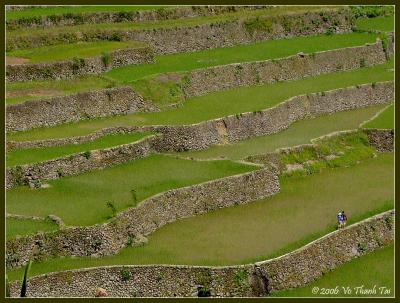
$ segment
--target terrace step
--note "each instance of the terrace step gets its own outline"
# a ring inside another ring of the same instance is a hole
[[[109,296],[128,297],[138,296],[145,297],[198,297],[201,289],[207,289],[212,297],[244,297],[265,296],[280,290],[302,287],[322,277],[325,272],[332,270],[345,263],[393,243],[394,237],[394,224],[395,214],[394,210],[390,210],[324,236],[292,252],[276,258],[250,264],[217,267],[203,266],[171,265],[121,265],[86,268],[50,273],[34,277],[28,280],[28,295],[34,297],[50,296],[55,297],[71,296],[84,297],[94,297],[96,288],[103,286]],[[12,296],[18,297],[20,287],[19,282],[15,280],[11,287]],[[123,271],[127,272],[136,279],[120,279]],[[74,288],[69,286],[68,281],[73,281]]]
[[[29,180],[44,179],[57,179],[61,177],[78,174],[87,171],[110,166],[144,157],[155,152],[162,152],[196,150],[204,149],[222,142],[233,142],[253,137],[280,132],[288,127],[293,123],[306,117],[315,116],[374,105],[387,103],[393,100],[393,82],[384,82],[375,84],[335,90],[321,94],[313,94],[294,97],[273,107],[260,112],[248,113],[202,122],[197,124],[182,126],[151,126],[135,127],[127,130],[143,131],[161,133],[160,135],[141,140],[135,143],[123,145],[109,149],[99,150],[101,156],[98,160],[87,156],[83,153],[76,154],[35,164],[6,168],[6,188],[9,189],[17,185],[26,184]],[[225,127],[224,134],[221,138],[220,128],[222,122]]]

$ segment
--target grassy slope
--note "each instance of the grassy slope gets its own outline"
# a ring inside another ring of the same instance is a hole
[[[122,264],[177,264],[222,265],[246,263],[264,259],[291,251],[333,230],[336,222],[336,214],[338,210],[345,209],[349,216],[349,223],[353,223],[364,218],[393,207],[393,168],[394,160],[393,153],[387,153],[350,168],[329,169],[317,174],[306,177],[281,178],[281,192],[272,197],[245,205],[223,209],[188,219],[178,221],[163,227],[149,236],[149,243],[144,246],[123,249],[118,255],[100,258],[72,258],[54,259],[38,264],[32,264],[31,275],[74,268]],[[10,279],[20,278],[23,268],[8,272]]]
[[[46,81],[36,81],[18,82],[6,83],[6,104],[14,104],[23,102],[27,100],[41,99],[51,97],[73,94],[79,92],[87,91],[106,88],[114,86],[111,81],[99,76],[94,76],[90,75],[68,80]]]
[[[370,121],[362,125],[363,127],[368,128],[376,128],[389,129],[393,129],[394,127],[394,106],[393,104],[389,106],[376,117]]]
[[[366,296],[394,296],[394,244],[390,245],[344,264],[332,272],[327,273],[320,279],[302,288],[274,293],[272,297],[315,297],[319,296],[312,293],[313,287],[318,287],[319,289],[326,288],[330,289],[339,286],[339,291],[337,295],[318,295],[321,297],[330,297],[349,296],[353,297]],[[360,289],[357,294],[357,288],[364,285],[364,289],[372,289],[376,284],[376,295],[362,295]],[[351,289],[351,294],[345,294],[342,287]],[[389,288],[391,292],[385,294],[383,289],[378,288],[383,287]]]
[[[188,71],[198,68],[202,68],[233,63],[273,59],[286,57],[300,52],[309,53],[362,45],[366,43],[371,43],[375,42],[377,35],[366,33],[349,33],[340,35],[320,35],[308,37],[299,37],[288,39],[274,40],[264,41],[256,43],[225,48],[219,48],[208,50],[186,53],[158,56],[153,64],[146,64],[126,66],[109,71],[105,75],[116,80],[127,82],[136,80],[151,75],[169,72]]]
[[[80,122],[72,124],[66,124],[48,128],[40,128],[7,135],[7,140],[33,140],[84,135],[105,127],[128,125],[175,124],[189,124],[194,123],[238,113],[255,111],[269,108],[289,98],[297,95],[330,90],[360,84],[381,81],[393,80],[393,70],[389,69],[394,65],[392,61],[384,64],[352,71],[327,74],[298,80],[250,87],[241,87],[209,94],[188,100],[181,107],[162,112],[146,113],[138,113]]]
[[[155,63],[151,64],[133,65],[117,68],[105,74],[106,78],[99,76],[82,77],[76,80],[17,82],[7,84],[7,104],[17,103],[25,100],[46,97],[46,95],[32,94],[32,90],[35,90],[38,86],[43,91],[51,91],[56,95],[64,95],[82,91],[97,89],[105,87],[113,82],[120,84],[136,80],[151,75],[168,72],[189,71],[194,69],[239,62],[243,62],[263,60],[293,55],[301,51],[307,53],[322,51],[337,48],[356,46],[374,42],[376,38],[376,34],[364,33],[348,33],[350,34],[334,35],[328,36],[324,35],[308,37],[298,37],[290,39],[265,41],[251,44],[224,48],[219,48],[195,52],[160,56],[156,56]],[[11,96],[18,94],[18,97]]]
[[[380,105],[328,115],[296,122],[286,130],[277,134],[248,139],[233,144],[213,146],[205,150],[176,153],[176,156],[200,158],[228,158],[232,160],[242,159],[248,156],[275,150],[277,148],[308,143],[312,139],[335,131],[353,129],[357,128],[359,124],[371,118],[379,111],[383,109],[386,105]],[[106,148],[135,141],[145,136],[147,134],[123,134],[121,135],[113,135],[104,137],[92,142],[75,145],[70,145],[47,148],[40,148],[21,150],[14,150],[6,154],[6,167],[38,162],[63,156],[69,154],[102,148]]]
[[[337,7],[315,6],[311,7],[301,6],[282,6],[268,9],[250,10],[243,10],[235,12],[211,16],[210,16],[176,19],[156,21],[151,21],[136,23],[129,22],[111,23],[86,24],[73,26],[73,31],[81,31],[101,29],[147,29],[179,27],[190,26],[235,20],[242,17],[272,16],[279,15],[284,15],[296,13],[302,13],[316,11],[320,11],[337,10]],[[71,31],[71,26],[61,26],[54,28],[47,28],[31,29],[27,30],[23,29],[19,29],[14,31],[9,31],[8,36],[11,37],[21,35],[50,34],[56,32],[67,32]]]
[[[88,142],[81,144],[72,144],[60,146],[41,148],[37,148],[11,151],[6,154],[6,165],[7,167],[32,163],[53,159],[75,153],[83,152],[97,149],[110,148],[114,146],[131,143],[139,140],[149,135],[149,133],[133,133],[129,134],[109,135],[90,142]]]
[[[73,44],[45,46],[37,48],[18,50],[6,53],[7,57],[18,57],[28,59],[27,63],[33,63],[50,62],[68,60],[75,58],[85,58],[99,56],[106,52],[110,52],[119,49],[129,49],[142,47],[146,44],[136,41],[98,41],[94,42],[82,42]]]
[[[90,6],[76,6],[72,8],[69,6],[57,6],[42,8],[31,8],[23,10],[9,11],[6,12],[6,20],[20,19],[25,18],[45,16],[54,15],[58,15],[72,13],[82,13],[105,12],[126,12],[146,10],[155,10],[161,8],[166,8],[169,6],[137,6],[109,5],[99,6],[94,5]]]
[[[302,120],[295,123],[287,129],[279,133],[273,135],[263,136],[237,142],[233,144],[213,146],[205,150],[197,151],[193,151],[178,153],[183,157],[192,157],[201,159],[214,158],[227,158],[233,160],[243,159],[248,156],[253,155],[260,154],[273,151],[278,148],[310,143],[310,140],[332,132],[357,128],[364,121],[369,119],[386,105],[374,106],[317,117],[313,119]]]
[[[54,223],[50,221],[44,220],[45,221],[26,219],[21,219],[23,220],[18,219],[6,218],[6,239],[12,238],[18,235],[24,235],[36,233],[40,231],[46,232],[49,231],[57,230],[58,226]]]
[[[386,32],[390,32],[394,31],[394,16],[390,16],[386,17],[366,18],[361,18],[356,20],[356,24],[357,29],[364,30],[373,30]]]
[[[159,155],[153,155],[148,157],[105,169],[93,171],[76,176],[68,177],[59,180],[47,181],[52,186],[46,189],[32,190],[27,187],[20,187],[7,191],[7,212],[15,214],[32,215],[44,217],[50,214],[54,214],[62,218],[67,225],[92,225],[106,220],[111,213],[110,209],[106,207],[106,202],[112,202],[119,212],[136,204],[131,191],[136,190],[137,201],[141,201],[150,196],[171,189],[199,183],[210,180],[254,170],[255,167],[227,161],[212,161],[202,162],[178,159]]]

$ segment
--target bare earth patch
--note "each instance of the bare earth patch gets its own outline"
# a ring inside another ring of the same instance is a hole
[[[29,59],[18,57],[6,57],[6,64],[9,65],[19,65],[29,62]]]
[[[35,89],[28,89],[11,91],[7,91],[6,95],[8,98],[15,97],[27,96],[28,97],[50,97],[57,96],[63,94],[63,92],[59,90],[53,89],[42,89],[39,88]]]
[[[160,75],[155,79],[161,82],[165,82],[172,81],[177,82],[181,80],[181,75],[177,73],[170,73],[166,74]]]

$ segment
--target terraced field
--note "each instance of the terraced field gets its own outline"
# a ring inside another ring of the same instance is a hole
[[[26,297],[182,297],[199,296],[236,297],[284,296],[289,297],[322,295],[313,291],[342,285],[354,288],[361,283],[369,287],[378,284],[391,290],[383,295],[393,297],[394,247],[394,14],[392,6],[217,6],[45,6],[39,7],[9,8],[6,13],[7,42],[6,79],[6,268],[11,296],[20,296],[20,280],[30,262]],[[347,228],[337,229],[337,212],[347,212]],[[353,291],[349,296],[374,296]],[[341,292],[322,296],[338,297]]]

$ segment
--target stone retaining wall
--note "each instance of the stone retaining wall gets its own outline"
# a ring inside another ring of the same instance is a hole
[[[369,141],[370,144],[375,147],[378,151],[383,152],[393,152],[394,150],[394,129],[363,129],[363,131],[367,134]]]
[[[268,168],[258,170],[239,175],[222,178],[191,186],[171,190],[158,194],[143,201],[137,207],[129,209],[119,214],[109,223],[87,227],[66,228],[58,231],[20,237],[7,241],[7,267],[16,267],[26,263],[30,257],[36,260],[59,256],[97,256],[114,254],[129,243],[138,244],[147,239],[143,238],[165,224],[173,222],[179,219],[195,216],[213,210],[246,203],[267,197],[279,192],[279,182],[277,172]]]
[[[126,65],[148,63],[154,62],[154,55],[152,49],[148,47],[138,47],[140,48],[122,49],[110,52],[108,57],[103,55],[89,58],[79,58],[74,60],[58,61],[54,62],[30,64],[10,65],[6,65],[6,79],[8,82],[21,81],[44,80],[52,80],[69,79],[89,74],[99,74],[117,67]]]
[[[378,40],[376,43],[362,46],[352,47],[309,54],[300,53],[297,55],[281,59],[276,59],[263,61],[240,63],[220,66],[204,69],[193,70],[185,75],[187,84],[183,87],[185,98],[189,98],[225,89],[241,86],[247,86],[256,85],[281,81],[296,80],[306,77],[315,76],[328,73],[357,69],[361,67],[379,64],[386,62],[386,55],[382,46],[382,42]]]
[[[243,10],[267,9],[269,6],[260,5],[258,6],[203,6],[169,7],[150,10],[128,11],[106,11],[79,13],[72,12],[65,14],[50,15],[26,18],[6,20],[6,26],[7,30],[13,30],[23,28],[38,28],[58,26],[87,24],[108,23],[131,22],[143,22],[178,19],[206,16],[211,16]]]
[[[394,149],[394,129],[355,129],[353,130],[339,131],[317,138],[311,140],[312,144],[304,144],[295,146],[276,149],[275,151],[262,154],[252,155],[245,158],[245,161],[258,164],[271,166],[278,170],[279,173],[288,172],[288,165],[285,165],[282,160],[282,156],[286,155],[299,153],[306,150],[310,151],[310,153],[316,155],[315,158],[309,159],[302,162],[298,161],[295,165],[299,165],[297,169],[304,169],[304,164],[320,161],[329,160],[326,156],[322,155],[317,141],[338,136],[344,136],[358,132],[362,132],[366,134],[368,138],[368,144],[376,148],[377,152],[392,152]],[[336,153],[332,159],[339,157]]]
[[[293,80],[332,72],[356,69],[366,65],[372,65],[384,63],[387,59],[380,40],[375,43],[357,47],[346,48],[306,55],[301,54],[281,59],[233,64],[195,70],[185,74],[187,84],[183,86],[185,98],[189,98],[233,87],[254,85],[279,81]],[[133,112],[139,109],[150,110],[156,110],[148,103],[144,104],[143,98],[128,87],[113,97],[109,95],[120,91],[116,89],[100,91],[104,92],[102,96],[96,91],[61,97],[33,101],[7,106],[6,127],[8,131],[24,130],[36,127],[47,126],[89,118]]]
[[[182,52],[190,52],[207,49],[232,46],[240,44],[245,44],[263,40],[287,38],[297,36],[306,36],[326,33],[329,29],[330,33],[341,33],[351,31],[354,24],[354,18],[349,8],[329,11],[312,12],[254,18],[249,18],[214,22],[203,24],[178,27],[171,27],[148,29],[92,29],[70,32],[55,31],[32,35],[16,35],[7,37],[6,46],[7,51],[25,48],[30,48],[61,43],[74,43],[80,41],[118,40],[123,41],[131,40],[144,42],[152,46],[157,54],[168,54]]]
[[[36,179],[55,179],[67,175],[77,174],[81,172],[126,162],[149,154],[153,152],[162,152],[196,150],[205,149],[213,145],[234,142],[254,137],[277,133],[287,128],[294,122],[305,118],[379,104],[387,103],[393,101],[394,87],[394,82],[383,82],[371,85],[369,84],[356,87],[339,89],[327,92],[298,96],[294,97],[271,108],[258,112],[239,114],[191,125],[175,126],[140,126],[141,131],[148,131],[162,134],[149,140],[145,139],[139,144],[145,144],[144,148],[136,143],[119,146],[109,149],[94,151],[93,154],[100,153],[99,159],[86,158],[84,153],[24,166],[7,168],[6,173],[6,188],[10,189],[15,185],[24,184]],[[125,128],[129,131],[139,128]]]
[[[114,115],[118,115],[141,111],[158,111],[159,109],[150,102],[146,101],[130,87],[120,87],[86,92],[65,96],[55,97],[47,99],[27,101],[23,103],[8,105],[6,109],[6,131],[20,131],[27,130],[32,128],[53,126],[58,124]]]
[[[105,149],[93,150],[88,153],[86,152],[78,153],[55,159],[32,164],[7,168],[6,175],[6,188],[9,189],[18,185],[24,185],[40,180],[58,179],[59,178],[78,174],[96,169],[109,167],[147,156],[152,152],[152,141],[157,140],[157,136],[151,136],[135,142]]]
[[[273,134],[281,131],[289,127],[293,122],[312,117],[379,104],[383,104],[391,102],[394,97],[394,83],[391,81],[372,84],[368,84],[345,88],[324,92],[298,96],[293,97],[284,102],[280,103],[273,107],[262,111],[239,114],[186,126],[162,126],[154,127],[154,130],[163,134],[158,140],[154,142],[156,151],[175,151],[198,150],[207,148],[212,145],[220,143],[233,142],[259,136]]]
[[[138,265],[116,266],[80,269],[46,274],[30,278],[28,282],[27,293],[28,297],[94,297],[97,288],[103,288],[109,297],[196,297],[201,294],[217,297],[253,297],[265,296],[280,290],[301,287],[315,280],[344,263],[389,244],[394,240],[394,211],[391,210],[329,234],[301,248],[283,256],[273,259],[252,264],[222,267],[158,265]],[[19,296],[20,281],[11,284],[11,296]],[[122,279],[122,271],[128,272],[128,279]]]

